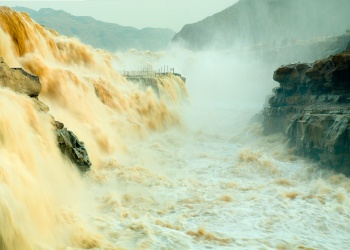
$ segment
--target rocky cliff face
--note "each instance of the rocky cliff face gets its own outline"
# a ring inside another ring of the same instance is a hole
[[[35,104],[35,106],[39,111],[44,112],[49,112],[49,108],[37,98],[39,94],[41,89],[41,85],[38,77],[27,73],[27,72],[20,68],[10,68],[4,61],[0,56],[0,88],[9,88],[15,92],[29,96]],[[53,117],[53,128],[56,132],[57,140],[57,144],[63,154],[71,160],[78,168],[81,172],[85,172],[90,170],[91,164],[89,160],[88,154],[83,142],[79,141],[75,134],[65,128],[63,124],[54,120]]]
[[[276,44],[276,47],[285,46],[291,44],[297,44],[298,41],[324,37],[340,35],[346,31],[349,27],[349,21],[348,14],[350,10],[350,1],[346,0],[307,0],[241,0],[232,6],[216,14],[196,23],[185,25],[180,32],[175,35],[171,42],[182,44],[181,45],[194,50],[199,50],[211,48],[225,49],[237,46],[250,46],[259,45],[268,46]]]
[[[297,153],[314,159],[326,165],[341,171],[349,175],[350,173],[350,55],[349,44],[348,49],[343,52],[315,62],[311,64],[303,63],[286,65],[277,69],[274,74],[274,80],[280,83],[280,86],[274,90],[275,95],[269,99],[269,106],[264,109],[264,130],[266,134],[277,132],[284,132],[290,139],[290,146],[294,147]]]

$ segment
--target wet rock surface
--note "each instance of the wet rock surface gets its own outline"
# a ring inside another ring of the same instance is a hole
[[[89,170],[90,170],[91,164],[89,159],[88,154],[83,142],[79,140],[73,132],[64,127],[64,124],[60,122],[56,121],[56,132],[58,145],[62,153],[68,157],[72,162],[76,164],[80,171],[84,173],[85,172]]]
[[[269,99],[269,106],[264,108],[264,130],[265,134],[269,134],[277,132],[282,132],[290,138],[290,146],[293,147],[298,154],[309,157],[350,176],[350,50],[345,51],[322,60],[317,61],[311,64],[303,63],[286,65],[281,67],[274,72],[274,80],[280,83],[279,87],[274,89],[275,95]]]
[[[38,99],[39,94],[41,89],[41,85],[38,77],[30,74],[20,68],[13,69],[8,66],[0,56],[0,87],[5,87],[10,89],[18,93],[28,95],[31,99],[35,105],[36,109],[42,112],[49,112],[49,107]],[[57,140],[58,146],[63,154],[67,156],[78,168],[83,173],[90,170],[91,164],[89,160],[88,154],[83,142],[78,139],[73,132],[64,127],[63,123],[57,122],[52,118],[56,130]]]

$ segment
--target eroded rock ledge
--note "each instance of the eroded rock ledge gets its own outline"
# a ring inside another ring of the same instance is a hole
[[[297,154],[309,157],[346,174],[350,176],[350,49],[350,42],[347,49],[343,52],[315,62],[311,64],[302,63],[283,66],[277,69],[274,73],[274,79],[281,85],[274,90],[275,95],[269,99],[269,106],[264,108],[264,130],[265,134],[269,134],[277,132],[282,132],[290,138],[290,146],[295,148]]]
[[[38,77],[27,73],[23,69],[19,68],[10,68],[4,61],[2,57],[0,57],[0,86],[9,88],[16,92],[27,95],[31,97],[37,97],[41,90],[41,85]]]
[[[10,68],[4,61],[0,56],[0,87],[5,87],[10,89],[18,93],[28,95],[33,101],[37,109],[42,112],[49,112],[49,107],[39,100],[38,96],[41,90],[41,85],[38,77],[30,74],[20,68]],[[89,159],[88,154],[83,142],[78,139],[73,132],[64,127],[63,123],[53,120],[53,124],[56,131],[57,138],[57,142],[58,146],[63,154],[69,158],[78,168],[81,172],[85,172],[90,170],[91,164]]]

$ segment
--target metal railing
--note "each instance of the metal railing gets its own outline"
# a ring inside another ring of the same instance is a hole
[[[153,70],[151,66],[148,66],[143,69],[138,71],[128,71],[124,70],[123,75],[124,77],[135,78],[139,78],[137,77],[144,78],[152,78],[164,75],[168,75],[170,73],[175,74],[174,69],[167,66],[164,66],[157,70]]]

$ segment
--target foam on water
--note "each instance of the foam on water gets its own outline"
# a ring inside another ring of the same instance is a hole
[[[278,134],[263,137],[261,124],[247,124],[251,116],[260,110],[266,96],[275,84],[270,80],[274,66],[235,58],[233,52],[227,56],[209,52],[201,53],[174,51],[156,54],[133,52],[115,55],[83,45],[77,40],[63,37],[36,24],[26,15],[17,13],[7,8],[0,8],[0,53],[10,66],[20,66],[39,76],[43,89],[38,98],[50,107],[50,114],[37,111],[30,98],[5,89],[0,89],[0,249],[227,249],[350,249],[350,180],[346,177],[294,156],[283,136]],[[145,60],[156,68],[168,61],[187,78],[188,101],[180,106],[176,104],[184,85],[173,86],[175,79],[170,79],[164,86],[165,95],[159,98],[150,89],[143,91],[122,77],[115,68]],[[61,156],[56,145],[51,115],[62,122],[85,142],[93,164],[91,173],[81,176],[67,159]],[[168,103],[166,97],[174,99]]]

